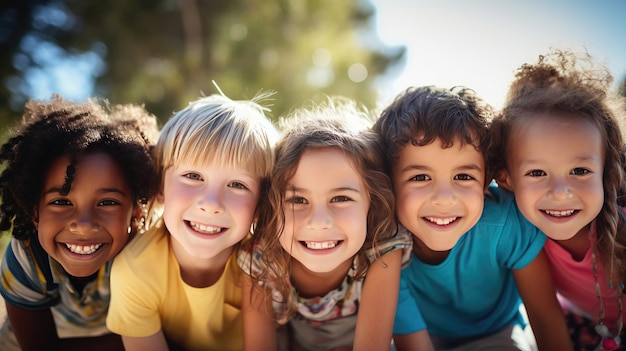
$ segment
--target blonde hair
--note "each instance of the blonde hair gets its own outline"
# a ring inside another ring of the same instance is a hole
[[[271,172],[273,165],[273,145],[277,138],[277,131],[270,121],[266,118],[263,107],[257,102],[272,94],[264,93],[251,100],[232,100],[226,96],[217,94],[200,98],[192,102],[184,109],[178,112],[163,126],[156,147],[156,162],[157,170],[161,176],[168,167],[184,163],[203,165],[214,163],[227,167],[242,165],[255,176],[266,179]]]

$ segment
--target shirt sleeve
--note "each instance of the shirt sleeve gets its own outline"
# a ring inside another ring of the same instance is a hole
[[[47,291],[46,286],[46,278],[38,265],[30,246],[13,238],[7,247],[0,266],[0,293],[6,302],[23,309],[32,310],[36,310],[48,308],[54,305],[58,299],[58,294],[54,291]]]
[[[376,253],[377,251],[380,257],[381,257],[390,252],[397,250],[402,250],[402,268],[406,267],[411,262],[412,248],[412,240],[410,232],[402,226],[399,226],[399,229],[395,235],[367,251],[367,256],[370,262],[370,263],[377,259]]]

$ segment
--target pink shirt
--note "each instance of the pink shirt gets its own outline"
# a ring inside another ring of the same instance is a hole
[[[563,308],[575,313],[580,314],[597,321],[599,310],[598,298],[595,289],[595,281],[593,275],[591,251],[596,238],[595,225],[592,223],[591,244],[582,261],[578,262],[572,259],[571,255],[563,248],[551,239],[546,240],[544,250],[548,256],[550,268]],[[598,269],[598,278],[605,311],[604,322],[611,330],[615,331],[618,316],[617,289],[610,289],[604,275],[604,268],[596,256],[596,262]],[[622,295],[622,303],[626,310],[626,304],[625,295]],[[621,283],[613,281],[614,288]]]

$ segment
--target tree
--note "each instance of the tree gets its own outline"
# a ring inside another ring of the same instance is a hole
[[[375,79],[404,56],[404,47],[389,48],[376,41],[371,20],[374,13],[370,2],[350,0],[135,0],[86,1],[74,0],[22,0],[3,3],[0,18],[0,26],[9,28],[11,40],[0,40],[2,46],[0,74],[5,84],[0,88],[1,109],[0,118],[18,115],[17,111],[29,97],[24,83],[25,71],[45,65],[34,56],[43,43],[62,49],[66,58],[89,54],[104,63],[91,73],[95,82],[94,95],[106,97],[113,103],[141,103],[164,122],[171,114],[199,96],[217,92],[211,81],[215,80],[225,94],[234,99],[249,99],[261,90],[275,90],[272,109],[274,118],[322,94],[350,96],[370,107],[376,103]],[[19,20],[9,22],[10,13],[19,13]]]

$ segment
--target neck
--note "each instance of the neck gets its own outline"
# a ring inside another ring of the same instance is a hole
[[[352,265],[352,258],[344,262],[330,272],[314,272],[310,270],[298,261],[292,258],[291,275],[291,281],[299,296],[306,298],[321,296],[325,295],[329,292],[339,287],[347,275]]]
[[[437,265],[441,263],[446,259],[450,252],[450,250],[442,251],[436,251],[432,250],[419,239],[414,235],[412,235],[413,245],[413,252],[416,257],[422,262],[426,264],[433,265]]]
[[[573,260],[579,262],[583,260],[589,250],[590,246],[590,241],[589,236],[591,228],[591,224],[584,227],[573,237],[567,240],[554,240],[557,244],[565,249],[571,255]]]
[[[182,280],[190,286],[197,288],[204,288],[214,285],[220,278],[233,251],[232,247],[219,253],[218,255],[210,258],[204,258],[192,257],[181,247],[177,244],[175,240],[171,240],[172,248],[175,257],[178,263]]]

